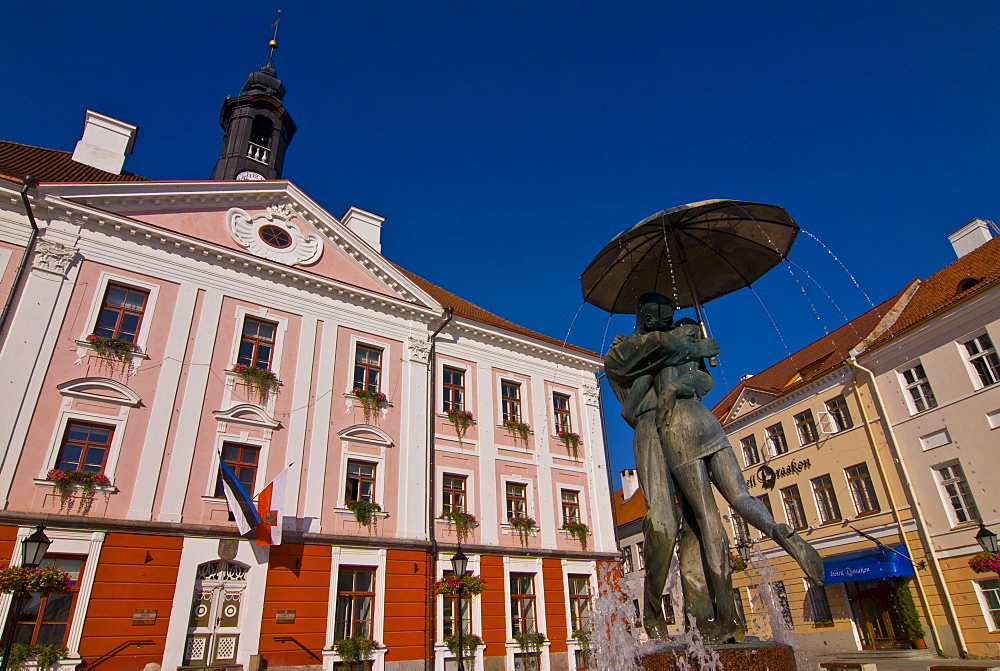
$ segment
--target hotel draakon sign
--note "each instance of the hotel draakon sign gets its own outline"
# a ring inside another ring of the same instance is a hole
[[[765,463],[757,469],[756,473],[746,480],[747,488],[751,489],[759,485],[765,489],[770,490],[774,488],[776,480],[794,474],[799,473],[806,469],[810,468],[811,464],[809,459],[801,459],[803,460],[794,461],[775,470]]]

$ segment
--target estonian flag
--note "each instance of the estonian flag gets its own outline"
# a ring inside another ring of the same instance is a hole
[[[261,522],[257,524],[256,545],[269,546],[281,545],[282,536],[282,527],[286,486],[291,465],[276,476],[267,486],[262,489],[257,498],[257,508]]]
[[[222,479],[223,489],[228,505],[237,525],[240,535],[244,535],[262,521],[249,494],[230,466],[220,458],[220,472]]]

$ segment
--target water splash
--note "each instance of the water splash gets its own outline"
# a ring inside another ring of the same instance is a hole
[[[860,285],[855,277],[846,266],[832,250],[828,247],[817,237],[805,229],[800,229],[801,231],[819,244],[836,262],[845,272],[858,290],[865,298],[871,307],[874,307],[872,300]]]
[[[592,601],[590,613],[590,665],[593,669],[623,671],[642,671],[637,662],[640,653],[640,646],[633,629],[634,609],[622,583],[620,570],[617,566],[610,564],[598,567],[599,594]]]

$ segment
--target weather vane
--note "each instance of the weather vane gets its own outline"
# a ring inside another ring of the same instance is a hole
[[[273,62],[273,54],[278,45],[277,38],[278,26],[280,22],[282,10],[278,9],[277,12],[278,16],[276,21],[271,26],[274,30],[273,36],[269,43],[269,47],[268,66],[271,66]]]

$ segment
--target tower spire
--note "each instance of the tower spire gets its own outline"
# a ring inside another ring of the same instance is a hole
[[[280,179],[286,150],[297,128],[282,103],[286,89],[273,68],[273,55],[278,46],[277,33],[282,11],[278,10],[277,20],[271,26],[274,32],[270,41],[267,62],[256,72],[250,73],[239,95],[226,98],[220,116],[220,124],[225,132],[222,150],[211,179],[222,180],[243,180]]]

